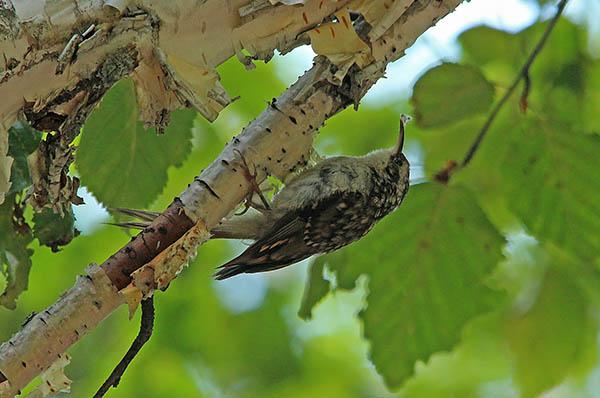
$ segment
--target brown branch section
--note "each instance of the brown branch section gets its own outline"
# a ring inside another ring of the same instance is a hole
[[[172,244],[194,225],[191,219],[185,214],[181,201],[176,197],[172,204],[161,214],[146,228],[116,253],[107,259],[101,266],[117,289],[120,290],[127,286],[131,281],[131,274],[140,267],[147,263],[166,248]]]

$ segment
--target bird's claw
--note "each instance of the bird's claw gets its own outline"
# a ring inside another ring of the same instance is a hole
[[[240,164],[243,172],[246,179],[251,185],[251,190],[248,194],[245,199],[244,205],[244,209],[240,213],[236,213],[236,215],[242,215],[246,213],[249,208],[253,208],[257,210],[262,212],[266,210],[270,210],[270,206],[256,180],[258,174],[255,166],[254,168],[254,172],[251,172],[248,164],[246,160],[244,155],[238,150],[234,148],[234,152],[239,156],[241,160]],[[261,204],[253,203],[252,198],[255,193],[258,195],[261,201]]]

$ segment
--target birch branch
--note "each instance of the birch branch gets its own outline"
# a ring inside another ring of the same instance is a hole
[[[73,157],[68,148],[87,116],[109,88],[123,76],[132,74],[136,87],[141,120],[161,132],[168,123],[170,110],[192,106],[209,120],[215,120],[220,110],[231,101],[220,83],[215,67],[236,54],[250,67],[253,59],[269,59],[275,50],[287,51],[302,43],[299,36],[345,6],[349,0],[332,1],[308,0],[301,6],[272,5],[269,1],[231,0],[182,0],[174,1],[138,0],[43,0],[33,1],[1,0],[0,5],[0,101],[0,204],[9,187],[11,159],[6,155],[7,148],[5,144],[8,128],[18,118],[26,118],[38,130],[61,132],[59,143],[37,155],[41,160],[31,172],[35,189],[32,202],[35,208],[51,207],[58,211],[72,201],[78,182],[64,181],[59,186],[61,171],[67,171]],[[51,159],[63,159],[57,168]],[[260,8],[250,6],[256,3],[266,3]],[[251,56],[242,55],[243,49]]]
[[[406,9],[393,24],[386,17],[381,25],[367,19],[368,9],[363,9],[367,26],[390,26],[371,43],[368,49],[362,47],[340,54],[327,53],[327,42],[311,36],[312,44],[320,43],[326,57],[317,57],[314,66],[301,77],[228,144],[218,158],[192,182],[188,188],[147,228],[100,266],[88,268],[87,276],[83,277],[53,305],[33,318],[7,342],[0,347],[0,397],[11,397],[52,364],[60,355],[121,304],[128,300],[131,309],[142,298],[167,285],[195,253],[198,245],[208,239],[210,229],[231,212],[249,191],[250,187],[240,168],[236,150],[242,153],[249,163],[257,166],[260,181],[269,173],[282,179],[299,165],[305,164],[310,154],[313,137],[324,121],[349,105],[357,103],[367,91],[384,73],[386,64],[399,58],[420,35],[442,17],[457,7],[462,0],[416,0],[406,7],[406,2],[397,1]],[[268,6],[258,11],[263,15],[277,11]],[[364,8],[376,3],[366,0],[360,2]],[[324,25],[333,32],[342,26]],[[296,35],[288,44],[299,40]],[[257,54],[264,49],[256,46]],[[340,14],[339,25],[345,15]]]

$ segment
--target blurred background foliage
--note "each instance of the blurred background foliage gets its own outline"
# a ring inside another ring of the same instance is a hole
[[[600,358],[598,354],[600,288],[600,4],[595,0],[573,0],[532,68],[527,112],[520,111],[518,91],[503,108],[470,166],[454,175],[446,187],[431,178],[451,160],[461,161],[492,106],[507,89],[554,12],[554,2],[473,0],[425,34],[372,90],[357,112],[349,109],[329,120],[315,142],[320,153],[357,155],[394,143],[400,112],[414,114],[416,121],[408,126],[407,151],[411,163],[412,187],[402,208],[381,222],[367,238],[337,253],[266,275],[246,275],[218,283],[211,279],[214,268],[244,248],[243,242],[214,241],[202,246],[194,263],[157,300],[156,331],[111,397],[380,397],[600,397]],[[30,313],[51,304],[91,262],[102,262],[129,238],[123,231],[101,223],[111,220],[105,206],[130,206],[161,210],[220,152],[225,143],[312,63],[310,50],[302,49],[248,72],[234,59],[218,68],[229,94],[241,97],[210,124],[186,110],[178,113],[164,136],[145,130],[137,123],[131,84],[125,80],[112,90],[84,128],[73,173],[81,178],[86,205],[74,208],[76,233],[69,214],[60,222],[46,214],[23,216],[36,227],[17,236],[10,222],[11,202],[0,207],[0,255],[7,284],[22,288],[30,268],[29,289],[20,295],[16,310],[0,309],[0,338],[6,341]],[[72,397],[91,396],[123,354],[137,331],[139,315],[130,323],[123,307],[71,350],[73,361],[66,371],[73,380]],[[10,153],[16,157],[12,199],[18,198],[29,179],[23,159],[42,138],[24,126],[14,126]],[[19,253],[16,259],[4,253]]]

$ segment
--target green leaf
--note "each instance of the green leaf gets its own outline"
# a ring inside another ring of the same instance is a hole
[[[494,62],[514,64],[514,60],[523,59],[526,55],[525,50],[520,42],[516,39],[515,35],[502,30],[495,29],[487,26],[476,26],[465,31],[457,38],[463,49],[463,57],[475,65],[483,65]]]
[[[26,224],[21,224],[17,230],[13,221],[13,217],[15,202],[15,195],[7,196],[4,203],[0,207],[0,268],[6,280],[6,286],[4,291],[0,297],[0,305],[10,309],[16,309],[16,300],[23,291],[27,290],[29,273],[32,264],[30,258],[33,251],[27,248],[28,244],[32,241],[31,233]]]
[[[16,122],[9,130],[9,149],[8,153],[14,160],[11,171],[11,187],[8,194],[19,192],[29,187],[32,183],[27,162],[27,156],[36,150],[42,137],[42,133],[21,122]]]
[[[64,246],[71,242],[74,237],[78,235],[78,231],[74,227],[75,218],[71,207],[63,216],[54,212],[50,209],[46,208],[39,213],[35,213],[33,217],[34,227],[34,237],[38,239],[41,245],[47,246],[51,248],[53,252],[57,252],[60,246]]]
[[[418,367],[415,375],[406,382],[400,391],[399,396],[409,398],[454,397],[460,398],[473,397],[487,397],[482,391],[483,383],[495,381],[509,378],[511,374],[511,353],[507,348],[503,333],[503,315],[501,311],[497,311],[476,318],[465,326],[460,342],[455,349],[448,353],[436,353],[428,363]],[[502,397],[514,397],[518,395],[513,386],[508,386],[501,390],[498,384],[494,389],[495,396]]]
[[[551,35],[529,70],[530,84],[528,100],[531,110],[539,114],[545,113],[588,132],[597,130],[598,124],[595,117],[598,93],[594,70],[598,70],[598,61],[591,58],[587,51],[587,37],[581,27],[565,19],[561,19],[555,27]],[[463,47],[466,61],[482,67],[488,79],[498,82],[503,86],[508,86],[515,77],[535,45],[543,35],[548,26],[547,22],[535,24],[517,34],[512,34],[487,27],[477,27],[464,32],[459,39]]]
[[[305,320],[308,320],[312,318],[312,310],[319,301],[326,296],[330,289],[330,284],[323,277],[323,273],[325,265],[325,257],[319,257],[309,265],[309,275],[306,284],[305,289],[300,308],[298,312],[299,317]]]
[[[587,42],[587,34],[582,28],[565,18],[561,18],[557,23],[543,49],[538,56],[531,68],[531,74],[538,77],[532,83],[540,82],[544,82],[550,86],[563,72],[564,66],[578,63],[579,61],[586,52]],[[547,27],[548,21],[535,24],[528,28],[518,34],[518,39],[522,47],[529,53],[537,41],[540,39]]]
[[[105,205],[117,207],[146,207],[156,198],[166,184],[167,178],[167,169],[171,166],[180,166],[191,150],[191,131],[195,115],[194,110],[186,109],[172,112],[171,121],[164,135],[157,135],[153,129],[145,129],[138,119],[138,110],[132,80],[125,79],[114,86],[102,100],[99,107],[92,112],[84,127],[78,152],[76,164],[83,184]]]
[[[586,66],[584,73],[586,80],[584,91],[584,97],[582,101],[583,108],[582,111],[582,118],[584,131],[588,133],[594,133],[600,135],[600,119],[598,116],[598,106],[600,106],[600,60],[594,60],[593,62],[589,62]]]
[[[590,350],[595,352],[595,340],[589,338],[590,334],[598,333],[591,329],[587,313],[588,302],[576,283],[563,273],[551,268],[546,276],[536,301],[532,308],[525,314],[508,316],[505,323],[508,342],[516,357],[516,372],[515,377],[524,398],[534,397],[563,381],[582,359],[587,362]]]
[[[552,242],[570,251],[580,258],[600,258],[600,185],[597,178],[597,172],[600,168],[600,136],[583,134],[577,131],[572,131],[568,125],[552,120],[536,118],[524,121],[521,128],[516,128],[504,137],[510,142],[510,149],[501,168],[504,177],[509,208],[518,215],[535,237],[547,242]]]
[[[414,107],[416,120],[419,126],[426,127],[440,126],[456,122],[471,116],[485,112],[490,108],[494,97],[494,87],[483,75],[478,68],[471,66],[446,63],[429,70],[416,82],[411,100]]]
[[[519,32],[514,34],[484,26],[478,26],[465,31],[460,35],[458,39],[463,48],[464,58],[475,65],[486,66],[494,64],[494,67],[504,66],[514,73],[520,68],[548,26],[548,21],[537,23]],[[541,52],[537,57],[531,70],[531,75],[538,75],[539,79],[534,79],[532,83],[541,82],[552,82],[562,66],[573,62],[584,53],[587,43],[585,32],[577,25],[565,19],[560,19],[556,25],[549,39]],[[514,77],[504,76],[509,78],[506,84]]]
[[[326,256],[327,265],[336,273],[338,286],[345,289],[354,288],[356,279],[362,274],[369,276],[368,306],[360,315],[364,323],[364,334],[371,344],[371,359],[390,387],[397,388],[412,374],[416,361],[426,361],[433,353],[450,349],[457,343],[463,326],[474,317],[497,306],[502,296],[485,285],[485,279],[502,257],[501,251],[504,239],[486,218],[471,194],[463,188],[442,186],[438,184],[420,184],[412,187],[405,202],[398,210],[388,217],[367,237],[345,249]]]

